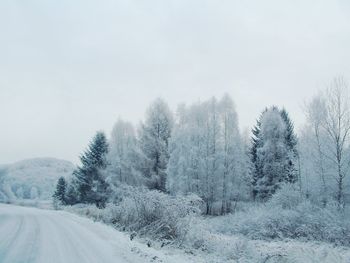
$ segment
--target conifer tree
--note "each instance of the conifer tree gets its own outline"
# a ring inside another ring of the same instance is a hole
[[[77,203],[78,202],[77,197],[77,192],[73,183],[69,183],[68,185],[67,183],[66,198],[66,204],[69,205],[73,205]]]
[[[256,124],[252,130],[253,135],[251,139],[251,145],[250,156],[252,167],[251,171],[252,177],[252,191],[253,199],[255,200],[258,193],[257,190],[256,186],[259,179],[262,175],[261,167],[260,167],[258,162],[257,161],[257,150],[260,145],[261,145],[262,141],[260,132],[261,130],[261,121],[262,115],[261,115]]]
[[[65,179],[63,178],[65,177],[60,177],[58,180],[56,187],[56,189],[53,195],[54,201],[55,202],[58,204],[62,205],[66,205],[66,194],[67,184]]]
[[[169,158],[169,152],[168,148],[173,126],[173,116],[167,104],[163,100],[159,98],[152,103],[147,112],[145,122],[142,126],[140,132],[140,148],[146,160],[146,169],[144,170],[144,174],[149,182],[149,187],[152,189],[156,189],[162,191],[166,191],[166,171]]]
[[[294,132],[294,126],[291,120],[287,111],[283,108],[280,112],[282,118],[286,126],[285,139],[286,144],[288,149],[288,153],[289,153],[287,162],[286,166],[287,172],[287,182],[291,183],[295,183],[298,179],[297,162],[298,158],[297,143],[297,138]]]
[[[108,185],[105,180],[105,177],[103,171],[107,165],[106,159],[106,155],[108,151],[108,146],[106,137],[103,132],[97,132],[92,141],[89,145],[88,148],[80,158],[82,165],[73,172],[75,185],[77,192],[77,198],[79,202],[84,203],[91,203],[96,204],[97,207],[104,207],[108,197]]]
[[[252,172],[252,181],[253,195],[254,199],[257,197],[261,199],[265,199],[271,196],[282,183],[294,183],[298,180],[296,164],[298,155],[296,146],[297,144],[297,139],[295,134],[293,125],[286,110],[284,109],[280,110],[275,106],[268,109],[265,109],[253,130],[252,144],[250,154],[251,154]]]

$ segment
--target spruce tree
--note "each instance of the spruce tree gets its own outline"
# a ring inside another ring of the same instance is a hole
[[[261,143],[260,133],[261,129],[261,120],[260,122],[261,117],[260,118],[257,122],[257,123],[252,130],[253,135],[251,139],[251,144],[250,157],[252,165],[251,173],[252,175],[252,191],[253,199],[255,200],[257,196],[258,193],[257,188],[257,183],[259,179],[262,175],[261,169],[257,161],[257,150],[259,146]]]
[[[296,165],[298,153],[296,148],[297,140],[294,130],[293,124],[289,117],[288,112],[284,109],[280,110],[274,106],[264,110],[252,132],[253,133],[251,150],[250,151],[252,167],[252,192],[254,199],[258,197],[261,199],[265,199],[271,196],[282,183],[295,183],[298,179]]]
[[[298,158],[297,143],[297,138],[294,132],[294,126],[291,120],[287,111],[283,108],[280,112],[282,118],[286,126],[285,139],[286,144],[288,148],[288,154],[289,152],[287,163],[286,162],[287,176],[286,181],[290,183],[295,183],[298,179],[297,162]]]
[[[54,201],[61,205],[66,205],[66,194],[67,184],[65,179],[63,178],[65,177],[60,177],[58,180],[56,187],[56,189],[53,195]]]
[[[75,188],[73,183],[69,183],[71,184],[67,184],[66,197],[66,204],[69,205],[73,205],[77,203],[78,202],[77,197],[77,192]]]
[[[98,207],[104,207],[108,197],[108,185],[106,181],[103,172],[107,165],[106,159],[106,155],[108,151],[108,146],[106,137],[103,132],[98,132],[94,137],[88,148],[80,158],[82,165],[75,170],[73,174],[74,176],[75,187],[77,192],[77,198],[79,202],[84,203],[89,203],[94,204]]]

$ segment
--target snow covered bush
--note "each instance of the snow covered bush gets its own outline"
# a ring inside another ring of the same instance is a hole
[[[302,201],[302,197],[301,192],[297,190],[297,186],[293,184],[283,184],[271,198],[268,203],[269,205],[273,207],[278,206],[283,208],[284,209],[292,209],[297,207]]]
[[[108,223],[105,216],[107,212],[102,209],[97,208],[96,205],[90,204],[77,204],[73,206],[69,206],[65,207],[65,210],[76,213],[83,216],[90,218],[91,218],[96,221],[101,221],[107,223]]]
[[[176,238],[182,239],[186,234],[192,217],[196,215],[200,214],[200,208],[202,201],[199,197],[192,195],[181,197],[173,197],[158,191],[151,191],[143,188],[125,187],[119,191],[123,193],[122,198],[114,203],[108,203],[104,209],[99,209],[94,206],[75,206],[70,209],[78,213],[96,220],[115,225],[129,231],[137,231],[139,235],[148,236],[158,239],[166,239],[173,240]]]
[[[215,233],[230,235],[243,235],[247,238],[258,240],[271,240],[296,239],[302,241],[320,241],[327,242],[338,245],[350,246],[350,223],[346,216],[340,211],[336,205],[329,204],[325,209],[306,200],[299,200],[292,190],[284,196],[280,193],[276,193],[277,196],[271,200],[268,204],[253,204],[248,208],[231,215],[213,218],[208,219],[210,228]],[[289,195],[296,198],[290,202],[285,201]]]
[[[285,206],[285,199],[276,197],[276,200],[272,199],[269,204],[252,207],[246,211],[239,212],[233,215],[229,215],[225,217],[217,218],[213,218],[210,225],[213,230],[223,234],[242,234],[248,238],[264,240],[283,239],[297,239],[303,241],[320,241],[329,242],[338,245],[350,246],[350,223],[339,210],[328,207],[322,208],[313,204],[308,201],[303,201],[296,205],[294,201],[288,204],[287,208],[282,208],[283,203]],[[282,202],[273,207],[271,204],[278,201]]]
[[[231,235],[224,235],[220,233],[215,233],[215,231],[212,231],[211,222],[202,217],[194,219],[188,232],[186,235],[183,244],[188,248],[200,250],[217,257],[224,262],[261,262],[262,257],[257,252],[255,248],[252,244],[248,242],[248,239],[243,237],[239,235],[229,236]],[[214,263],[218,261],[213,260]]]
[[[124,189],[123,199],[117,204],[117,208],[114,212],[114,221],[119,224],[125,226],[131,230],[137,230],[141,234],[150,234],[159,238],[173,239],[183,233],[185,226],[186,217],[198,214],[200,213],[200,209],[201,199],[196,196],[192,195],[184,197],[172,197],[158,191],[151,191],[140,188],[130,188],[132,187]]]

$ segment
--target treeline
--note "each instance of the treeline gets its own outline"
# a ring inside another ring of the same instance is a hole
[[[349,173],[350,157],[349,139],[350,135],[350,110],[348,105],[347,84],[343,79],[338,78],[333,81],[328,89],[314,97],[305,107],[307,121],[298,138],[294,130],[293,123],[286,109],[274,106],[264,109],[252,130],[252,135],[241,134],[234,102],[228,94],[219,100],[215,98],[190,105],[180,104],[175,114],[169,108],[166,102],[161,99],[155,100],[147,110],[145,119],[136,131],[131,123],[118,119],[108,140],[103,132],[98,132],[80,158],[82,164],[74,171],[72,179],[67,182],[63,177],[59,179],[54,197],[55,204],[72,205],[78,203],[91,203],[102,208],[109,202],[117,202],[123,198],[118,189],[125,186],[161,191],[172,196],[197,195],[202,199],[205,205],[204,213],[213,215],[230,213],[236,201],[267,201],[283,184],[291,184],[305,197],[324,205],[335,199],[341,209],[345,205],[347,190],[347,174]]]

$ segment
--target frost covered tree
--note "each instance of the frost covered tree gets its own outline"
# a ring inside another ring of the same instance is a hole
[[[333,80],[326,92],[326,104],[327,114],[325,118],[324,124],[326,132],[331,144],[331,153],[328,157],[335,165],[334,177],[337,184],[336,200],[338,201],[339,207],[343,208],[345,206],[344,193],[344,180],[348,173],[350,158],[349,154],[350,130],[350,112],[349,101],[350,99],[348,91],[348,85],[342,77],[338,77]]]
[[[67,182],[66,197],[66,204],[69,205],[73,205],[77,203],[78,201],[78,196],[77,192],[75,188],[75,184],[72,182],[68,183]]]
[[[251,161],[251,166],[252,182],[251,180],[252,186],[252,193],[254,201],[257,197],[258,193],[258,189],[257,184],[259,180],[259,178],[263,176],[261,164],[258,160],[257,150],[262,146],[261,122],[262,116],[267,110],[268,109],[266,109],[265,109],[258,119],[256,124],[253,128],[252,130],[251,147],[250,152],[249,150]]]
[[[177,112],[177,120],[170,143],[170,157],[167,170],[168,174],[167,189],[171,194],[182,194],[195,193],[200,195],[202,188],[202,175],[204,171],[203,152],[203,128],[205,115],[203,109],[203,104],[195,104],[188,108],[184,105],[180,105]]]
[[[39,198],[39,192],[37,187],[31,187],[30,192],[30,199],[33,199],[34,200]]]
[[[242,157],[243,149],[238,127],[238,119],[232,99],[227,94],[219,101],[214,98],[207,101],[195,104],[188,107],[182,105],[178,110],[177,119],[170,145],[170,158],[168,168],[168,176],[167,189],[172,194],[183,194],[194,193],[198,195],[205,201],[207,214],[213,214],[217,213],[222,214],[229,212],[232,201],[244,193],[245,189],[242,184],[240,190],[238,186],[242,181],[242,176],[244,173]]]
[[[301,171],[302,189],[308,197],[311,194],[322,202],[323,206],[326,205],[330,196],[330,188],[329,176],[331,172],[329,168],[333,165],[326,156],[331,155],[329,151],[330,147],[329,141],[324,125],[325,116],[327,116],[327,111],[325,98],[323,93],[319,93],[310,100],[305,106],[305,113],[307,122],[301,131],[299,151],[301,163]]]
[[[166,179],[166,172],[169,156],[168,148],[173,126],[173,116],[167,104],[162,99],[158,98],[151,105],[147,110],[145,122],[142,124],[139,132],[140,148],[144,158],[141,162],[144,164],[143,173],[147,180],[149,188],[165,191]]]
[[[23,199],[24,197],[24,192],[23,187],[19,187],[16,191],[16,197],[20,199]]]
[[[56,187],[56,189],[53,195],[54,202],[61,205],[66,205],[66,199],[67,183],[64,177],[60,177],[58,180]]]
[[[143,181],[141,170],[139,167],[141,159],[140,156],[141,154],[138,147],[138,143],[136,137],[133,125],[130,123],[119,119],[114,126],[111,135],[109,143],[109,151],[107,156],[108,162],[107,172],[110,185],[116,187],[120,184],[126,184],[134,186],[142,185]]]
[[[97,132],[92,141],[89,145],[88,148],[80,158],[82,165],[75,170],[73,174],[74,176],[74,182],[77,193],[77,198],[79,202],[86,203],[91,203],[96,204],[97,207],[103,207],[108,197],[108,185],[105,179],[104,169],[107,167],[106,157],[108,150],[108,146],[106,137],[103,132]]]
[[[207,117],[205,120],[204,131],[204,165],[205,170],[204,177],[204,186],[202,190],[203,197],[206,202],[206,214],[212,214],[213,207],[215,200],[215,196],[218,191],[219,179],[221,179],[219,176],[219,169],[222,169],[222,160],[220,154],[222,151],[222,145],[219,144],[219,123],[218,104],[216,98],[212,98],[207,104],[205,108],[205,112]]]
[[[306,191],[312,194],[313,198],[317,199],[321,196],[321,200],[324,206],[332,196],[338,203],[339,208],[344,208],[345,204],[346,185],[350,182],[345,181],[348,177],[349,172],[350,154],[350,112],[348,83],[341,77],[334,79],[326,90],[314,96],[305,108],[308,121],[303,130],[303,135],[304,147],[302,147],[302,176],[304,181],[310,182],[306,187]]]
[[[287,182],[290,183],[294,183],[298,181],[299,179],[298,163],[299,155],[298,157],[297,142],[297,138],[295,133],[294,132],[294,127],[293,123],[290,118],[288,112],[283,108],[280,112],[282,118],[285,124],[286,129],[285,136],[285,141],[287,148],[288,155],[287,160]]]
[[[222,143],[222,157],[223,165],[221,174],[222,192],[222,196],[221,215],[231,211],[230,210],[231,205],[230,203],[233,197],[236,199],[239,195],[239,192],[243,192],[245,191],[244,187],[246,170],[244,155],[243,142],[240,136],[238,124],[238,118],[233,101],[228,95],[225,95],[219,103],[220,125],[221,131],[219,143]]]
[[[253,135],[251,153],[251,157],[253,168],[253,182],[253,196],[258,198],[264,200],[270,197],[282,183],[286,182],[291,183],[295,183],[298,179],[297,167],[296,165],[298,152],[296,146],[297,142],[292,123],[287,113],[284,109],[280,110],[276,107],[272,107],[264,110],[253,131]]]

